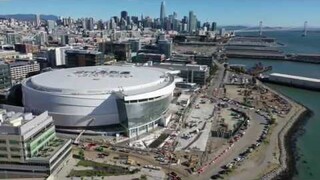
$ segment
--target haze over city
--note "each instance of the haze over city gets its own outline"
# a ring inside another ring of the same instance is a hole
[[[314,0],[270,0],[266,1],[248,0],[197,0],[196,2],[189,0],[168,0],[166,3],[167,14],[171,14],[176,11],[180,19],[191,10],[195,12],[201,21],[212,21],[219,22],[220,25],[257,25],[261,19],[266,26],[291,26],[302,27],[304,21],[308,21],[310,26],[319,26],[320,22],[317,12],[320,5],[320,1]],[[59,16],[76,18],[87,17],[92,17],[105,20],[120,13],[120,11],[125,10],[129,12],[129,15],[140,16],[141,14],[155,18],[159,17],[158,11],[161,0],[106,0],[104,1],[98,0],[29,0],[0,0],[1,14],[29,13],[36,14],[51,14]]]

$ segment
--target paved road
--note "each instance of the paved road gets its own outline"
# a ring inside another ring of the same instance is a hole
[[[254,162],[250,161],[244,164],[245,165],[238,170],[236,171],[238,176],[232,177],[233,180],[244,179],[251,179],[255,178],[260,177],[266,173],[271,170],[270,168],[278,167],[274,165],[279,165],[279,160],[284,157],[283,164],[285,161],[285,157],[284,155],[280,156],[279,151],[279,134],[284,133],[283,128],[287,128],[291,126],[286,126],[289,121],[298,117],[295,117],[305,109],[298,105],[294,105],[289,113],[286,118],[279,118],[276,126],[272,129],[271,134],[269,137],[269,143],[265,148],[260,150],[259,155],[256,160],[258,162]],[[265,179],[270,179],[270,177],[266,177]],[[281,138],[283,138],[283,134],[280,137]],[[274,157],[276,154],[276,158]],[[272,164],[269,163],[271,162]]]
[[[129,155],[138,159],[140,159],[150,164],[150,165],[159,166],[161,167],[164,172],[168,173],[172,171],[176,172],[178,175],[179,176],[183,179],[187,178],[190,175],[187,172],[175,167],[176,166],[162,165],[159,162],[155,161],[153,156],[139,155],[141,154],[131,153],[123,153],[123,152],[107,150],[106,152],[108,152],[119,155]]]
[[[256,141],[259,137],[260,136],[266,122],[266,121],[263,117],[258,115],[252,111],[249,111],[249,115],[251,119],[251,123],[250,127],[246,130],[246,134],[237,142],[235,143],[233,147],[216,162],[212,165],[207,168],[205,172],[200,175],[198,179],[203,179],[205,180],[210,179],[211,176],[218,173],[221,169],[221,166],[225,165],[232,161],[237,157],[239,156],[239,153],[243,152],[252,144],[256,143]],[[215,157],[218,154],[220,153],[215,153]]]
[[[219,68],[218,69],[216,72],[215,77],[211,80],[209,88],[209,92],[211,92],[214,90],[212,89],[218,88],[220,87],[223,81],[225,69],[223,64],[221,64],[216,60],[214,60],[215,65]]]

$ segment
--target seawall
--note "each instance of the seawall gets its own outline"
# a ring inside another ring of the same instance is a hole
[[[285,135],[284,138],[284,145],[287,157],[285,162],[286,164],[276,176],[271,179],[274,180],[285,180],[292,179],[292,178],[297,170],[296,171],[296,167],[295,154],[296,154],[295,150],[297,134],[304,126],[312,114],[312,110],[306,109],[291,126],[289,130]]]
[[[286,124],[278,134],[278,139],[280,154],[279,160],[280,162],[280,167],[266,174],[261,178],[264,180],[286,180],[291,179],[296,171],[296,167],[295,154],[294,148],[296,145],[296,140],[299,130],[303,128],[309,118],[312,114],[312,111],[300,103],[281,93],[269,87],[269,89],[284,97],[294,103],[300,107],[299,109],[292,118],[288,120]]]
[[[229,58],[241,58],[252,59],[279,60],[307,63],[320,64],[320,55],[304,54],[284,54],[280,53],[264,52],[258,53],[260,52],[241,51],[226,51],[226,56]]]
[[[299,88],[304,89],[315,91],[320,91],[320,87],[312,86],[312,84],[308,85],[303,85],[287,82],[289,83],[277,81],[273,80],[271,80],[268,78],[259,78],[259,80],[263,82],[275,84],[288,86],[291,87]]]

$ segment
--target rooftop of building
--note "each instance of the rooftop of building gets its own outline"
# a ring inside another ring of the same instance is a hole
[[[171,63],[168,62],[164,63],[154,64],[155,67],[159,67],[173,70],[186,70],[203,71],[208,71],[208,66],[206,65],[190,64],[175,63]]]
[[[67,51],[64,53],[68,54],[89,54],[98,55],[102,54],[102,53],[98,51],[88,50],[71,49],[69,50],[65,50]]]
[[[185,94],[183,93],[178,97],[177,102],[179,102],[189,100],[190,100],[190,99],[192,95],[193,94]]]
[[[0,104],[0,135],[17,135],[21,136],[25,139],[26,139],[32,135],[32,132],[36,132],[37,131],[43,127],[53,123],[53,120],[51,116],[49,116],[47,111],[37,114],[33,114],[29,112],[25,111],[26,110],[22,107],[6,105],[2,104],[1,106]]]
[[[6,65],[6,64],[1,58],[0,61],[0,65]]]
[[[153,53],[142,52],[137,55],[139,56],[143,56],[141,55],[146,56],[164,56],[164,54],[154,53]]]
[[[0,107],[0,126],[17,127],[19,127],[26,123],[30,121],[35,117],[32,113],[28,112],[24,112],[24,109],[22,108],[10,106],[2,105]],[[1,135],[1,131],[0,133]]]
[[[43,148],[39,149],[39,151],[33,157],[28,159],[29,162],[35,161],[35,162],[43,160],[48,160],[54,155],[62,148],[68,143],[71,143],[71,140],[59,138],[55,137],[55,138],[47,143]]]
[[[277,73],[273,73],[271,74],[270,75],[270,76],[279,77],[287,78],[289,79],[293,79],[307,81],[313,82],[320,83],[320,79],[318,79],[306,77],[292,75]]]
[[[48,72],[32,77],[24,83],[28,86],[41,91],[61,94],[86,95],[109,94],[113,92],[120,92],[124,94],[129,95],[151,92],[162,88],[168,85],[173,79],[171,75],[168,75],[165,69],[150,67],[143,67],[131,65],[114,65],[112,66],[101,66],[81,67],[66,69],[62,69]]]
[[[46,112],[39,115],[35,115],[31,113],[25,111],[23,107],[12,106],[8,105],[0,105],[0,135],[20,135],[24,137],[21,139],[26,139],[33,134],[37,134],[42,129],[38,127],[44,128],[48,125],[43,122],[48,122],[48,119],[43,119],[43,117],[48,117],[48,113]],[[70,140],[53,137],[47,144],[40,149],[38,151],[33,157],[27,159],[28,162],[32,162],[47,161],[47,162],[57,153],[62,150],[61,148],[65,147],[72,142]],[[51,121],[52,123],[52,118]]]
[[[11,66],[9,67],[14,67],[23,66],[31,64],[36,64],[37,62],[38,61],[27,59],[16,59],[15,61],[9,62],[7,63]]]
[[[128,45],[131,43],[127,41],[106,41],[102,43],[110,44],[121,45],[119,44],[124,45]]]
[[[0,54],[19,54],[19,52],[17,52],[14,50],[0,50]]]

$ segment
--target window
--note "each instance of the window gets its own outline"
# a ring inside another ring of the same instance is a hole
[[[169,95],[169,96],[152,101],[147,102],[143,103],[131,104],[125,104],[124,111],[125,113],[126,111],[126,115],[125,117],[121,117],[121,123],[130,129],[139,126],[149,124],[149,123],[158,119],[162,117],[161,116],[167,109],[171,101],[171,95]],[[140,130],[144,130],[145,126]]]
[[[147,99],[143,99],[139,100],[139,102],[145,102],[149,100]]]
[[[11,155],[11,158],[18,159],[22,158],[21,157],[20,155]]]
[[[7,151],[7,148],[5,147],[0,147],[0,151]]]
[[[20,152],[20,148],[10,148],[10,151],[15,152]]]
[[[19,144],[19,141],[13,140],[9,140],[9,143],[12,144]]]
[[[8,155],[6,154],[0,154],[0,158],[8,158]]]
[[[6,144],[6,140],[0,140],[0,144]]]

